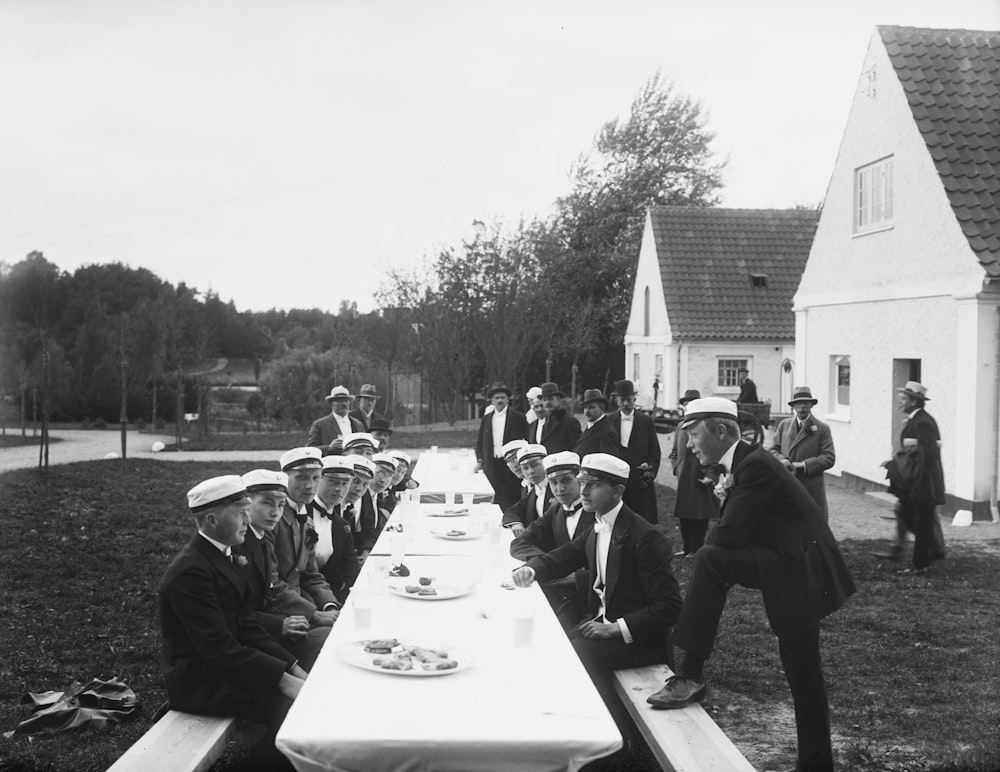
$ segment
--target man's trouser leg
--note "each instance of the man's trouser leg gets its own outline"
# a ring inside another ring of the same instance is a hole
[[[798,749],[798,761],[795,772],[829,772],[833,770],[828,701],[821,664],[818,628],[779,635],[779,652],[793,699],[796,722]]]

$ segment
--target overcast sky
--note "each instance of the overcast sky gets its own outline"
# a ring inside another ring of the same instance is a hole
[[[819,203],[824,195],[870,37],[876,24],[998,30],[999,0],[753,0],[702,1],[445,0],[196,0],[0,0],[0,261],[15,263],[35,248],[65,271],[87,264],[120,261],[234,300],[238,309],[337,307],[345,298],[372,309],[372,291],[389,267],[415,263],[469,234],[473,219],[545,216],[554,200],[569,190],[568,169],[605,121],[626,113],[637,90],[657,71],[706,107],[717,155],[728,159],[723,206],[780,207]]]

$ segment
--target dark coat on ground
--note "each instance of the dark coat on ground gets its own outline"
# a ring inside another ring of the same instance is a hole
[[[835,464],[836,459],[832,435],[828,425],[810,415],[802,423],[801,429],[797,428],[797,420],[795,416],[782,420],[775,431],[772,443],[768,450],[780,461],[804,462],[804,469],[793,473],[828,517],[829,513],[825,490],[824,472]]]

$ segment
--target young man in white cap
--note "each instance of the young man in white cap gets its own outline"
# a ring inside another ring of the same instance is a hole
[[[339,614],[339,603],[328,583],[318,570],[315,553],[318,535],[309,522],[308,506],[318,490],[322,469],[322,453],[318,447],[303,447],[289,450],[280,457],[280,464],[288,479],[287,500],[277,527],[266,535],[273,545],[280,579],[314,605],[315,609],[311,617],[312,623],[332,625]]]
[[[940,449],[940,435],[935,419],[924,409],[928,399],[926,386],[916,381],[909,381],[897,390],[897,406],[905,416],[900,431],[896,458],[883,464],[889,468],[890,492],[897,496],[896,517],[897,532],[892,551],[876,553],[877,557],[899,560],[902,556],[908,532],[913,532],[915,536],[911,567],[903,569],[899,573],[924,574],[935,559],[945,558],[944,539],[935,506],[945,503],[945,491]],[[912,455],[919,462],[912,466],[919,472],[915,478],[895,473],[900,469],[898,460]]]
[[[355,546],[362,564],[377,540],[387,520],[375,507],[369,492],[369,486],[375,475],[375,465],[370,459],[359,455],[349,455],[345,457],[354,464],[354,478],[349,488],[341,509],[344,520],[352,527]]]
[[[339,385],[332,389],[329,395],[324,398],[331,406],[331,413],[313,422],[308,433],[307,445],[321,448],[324,455],[339,453],[340,440],[347,434],[366,431],[365,425],[357,419],[349,415],[351,403],[353,396],[346,387]]]
[[[608,454],[593,454],[581,459],[580,479],[583,508],[596,516],[592,530],[547,554],[534,556],[512,573],[515,584],[527,587],[533,580],[551,581],[586,568],[588,581],[587,612],[590,619],[570,631],[570,640],[626,739],[634,742],[639,735],[613,687],[613,671],[670,661],[667,636],[681,606],[680,588],[671,570],[672,549],[665,535],[623,504],[621,499],[629,476],[628,462]]]
[[[373,384],[363,384],[356,396],[356,407],[348,413],[349,415],[359,421],[363,426],[363,431],[368,432],[371,430],[372,422],[375,420],[385,421],[384,416],[379,413],[375,412],[375,405],[379,397],[376,388]]]
[[[396,501],[390,490],[396,471],[400,462],[394,457],[386,453],[376,453],[371,459],[375,466],[375,474],[369,486],[369,492],[377,509],[384,512],[387,519],[395,507]]]
[[[360,571],[360,560],[356,550],[351,526],[341,517],[341,507],[354,480],[354,463],[349,456],[325,456],[317,494],[307,506],[312,526],[318,537],[315,549],[317,568],[327,581],[339,602],[344,602]]]
[[[696,554],[683,606],[673,633],[673,643],[685,652],[683,659],[663,689],[647,699],[655,708],[678,708],[702,700],[706,692],[704,664],[711,654],[728,591],[734,584],[760,590],[771,627],[778,638],[779,652],[793,699],[797,728],[798,750],[797,771],[824,772],[833,769],[828,703],[820,659],[819,620],[839,608],[856,588],[822,512],[805,489],[777,459],[762,448],[742,442],[735,403],[727,399],[711,397],[691,401],[680,425],[689,432],[689,445],[706,468],[719,464],[720,479],[714,490],[723,501],[719,522],[711,531],[704,545]]]
[[[287,477],[284,473],[263,469],[256,469],[242,476],[250,500],[249,511],[249,524],[243,543],[233,548],[237,561],[250,587],[253,598],[252,605],[257,620],[272,637],[287,650],[298,658],[301,666],[307,671],[311,669],[330,630],[328,626],[313,625],[305,614],[313,614],[314,607],[291,589],[278,577],[276,560],[271,543],[265,538],[265,534],[273,530],[281,516],[287,495]]]
[[[399,450],[390,450],[388,453],[399,462],[396,470],[394,474],[390,490],[395,495],[407,490],[418,488],[420,484],[410,476],[413,466],[413,462],[410,456],[404,452]]]
[[[812,395],[809,387],[801,386],[794,389],[793,396],[788,405],[794,410],[794,415],[781,421],[776,428],[772,442],[768,450],[800,481],[829,519],[828,505],[825,490],[824,473],[834,465],[836,460],[834,444],[829,426],[812,415],[812,408],[818,401]]]
[[[508,406],[512,391],[505,385],[499,382],[492,385],[486,394],[494,410],[482,417],[475,447],[477,462],[477,471],[483,470],[494,491],[494,502],[504,509],[514,504],[520,495],[520,483],[510,472],[503,460],[502,447],[511,440],[524,438],[527,432],[527,424],[524,414]]]
[[[629,481],[623,499],[626,505],[653,524],[658,523],[658,511],[654,481],[658,473],[661,461],[661,451],[654,420],[643,412],[635,409],[636,391],[631,380],[622,380],[615,383],[615,395],[620,409],[607,416],[607,420],[612,424],[618,434],[621,447],[617,453],[629,462],[631,470]]]
[[[253,617],[252,594],[240,568],[235,564],[231,548],[242,542],[249,522],[249,500],[241,477],[229,475],[203,481],[187,492],[188,504],[198,531],[169,565],[159,585],[159,609],[163,641],[162,660],[168,697],[171,709],[208,715],[241,717],[266,725],[270,731],[254,750],[255,760],[279,770],[292,768],[273,747],[273,737],[307,676],[294,656],[272,639]]]
[[[581,457],[595,453],[604,453],[617,456],[621,455],[620,439],[614,425],[605,417],[609,404],[607,399],[599,389],[587,389],[584,393],[581,403],[587,422],[587,427],[583,432],[572,450]]]
[[[520,439],[516,439],[504,444],[501,450],[505,462],[511,472],[520,482],[522,487],[530,487],[525,481],[517,457],[518,452],[529,444],[526,440]]]
[[[546,455],[544,445],[530,444],[521,448],[517,453],[517,459],[524,479],[527,484],[524,494],[516,503],[503,511],[502,527],[511,528],[515,539],[529,525],[540,517],[553,500],[552,493],[548,485],[543,460]]]
[[[352,433],[343,437],[343,455],[360,455],[370,460],[377,450],[377,441],[374,436],[367,432]]]
[[[530,524],[510,545],[510,555],[524,562],[535,556],[545,554],[587,533],[594,523],[594,512],[583,510],[579,479],[580,457],[570,450],[546,456],[543,460],[547,481],[554,499],[541,517]],[[570,629],[580,622],[586,610],[586,572],[582,568],[573,575],[542,584],[542,589],[565,629]]]

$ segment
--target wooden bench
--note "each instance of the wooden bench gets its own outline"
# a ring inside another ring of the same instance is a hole
[[[205,716],[170,710],[161,718],[109,768],[106,772],[205,772],[221,757],[229,740],[236,734],[239,722],[237,718]]]
[[[665,664],[615,671],[615,688],[654,755],[664,770],[676,772],[755,772],[753,767],[698,703],[677,710],[657,710],[647,703],[647,697],[659,690],[673,672]]]

